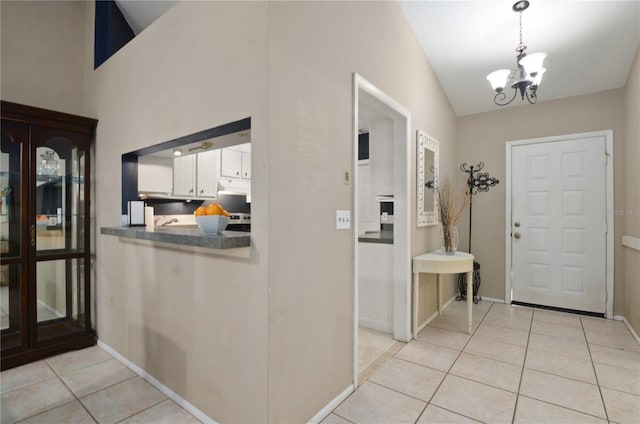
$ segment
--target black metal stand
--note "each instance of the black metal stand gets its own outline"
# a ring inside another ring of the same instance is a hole
[[[484,167],[484,163],[480,162],[476,167],[467,165],[465,161],[460,167],[461,171],[470,174],[467,180],[468,190],[470,211],[469,216],[469,253],[471,253],[472,225],[472,210],[473,196],[480,192],[488,192],[489,188],[498,184],[499,180],[494,177],[490,177],[488,173],[479,173]],[[479,299],[478,294],[481,281],[480,270],[480,264],[474,260],[473,267],[473,302],[477,304]],[[455,300],[466,300],[467,293],[466,288],[466,273],[459,274],[457,282],[460,294]]]

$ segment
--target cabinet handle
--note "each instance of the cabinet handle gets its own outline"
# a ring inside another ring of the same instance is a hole
[[[201,188],[200,193],[203,194],[204,192],[203,188],[202,190]]]
[[[239,175],[239,171],[238,172],[237,170],[236,175]]]
[[[193,193],[194,191],[195,190],[191,189],[190,188],[189,193]]]
[[[35,246],[36,242],[35,237],[36,236],[35,225],[31,225],[31,245],[32,247]]]

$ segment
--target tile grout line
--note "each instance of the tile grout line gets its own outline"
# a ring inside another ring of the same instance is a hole
[[[492,303],[487,311],[485,312],[474,331],[472,333],[469,338],[462,347],[458,353],[456,357],[449,367],[444,376],[436,388],[423,409],[414,422],[414,424],[417,424],[417,422],[424,413],[426,409],[430,404],[434,406],[439,407],[439,406],[432,404],[432,401],[435,396],[442,386],[444,382],[449,375],[451,370],[461,355],[465,348],[469,342],[473,337],[491,309],[493,308],[494,304]],[[457,413],[459,415],[465,416],[464,415]],[[466,417],[472,419],[474,418],[468,417]],[[417,338],[414,340],[418,340]]]
[[[141,410],[136,412],[133,414],[123,418],[120,420],[115,422],[114,424],[117,424],[122,422],[139,414],[153,407],[154,407],[167,400],[171,400],[171,399],[165,396],[165,399],[163,399]],[[190,414],[189,414],[189,415],[193,416]]]
[[[51,369],[54,374],[59,380],[69,391],[75,399],[94,421],[95,423],[99,423],[98,422],[97,418],[92,415],[91,413],[82,402],[80,399],[70,387],[65,383],[60,374],[45,360],[46,365]],[[83,367],[86,368],[88,367]]]
[[[609,415],[607,409],[602,392],[602,387],[601,387],[591,352],[586,333],[582,319],[580,319],[582,330],[584,334],[586,343],[587,344],[587,348],[589,355],[596,382],[605,414],[605,418],[609,421]]]
[[[86,394],[79,398],[68,385],[64,381],[59,373],[45,360],[46,363],[55,375],[74,397],[82,407],[96,423],[99,423],[98,419],[94,417],[81,400],[81,399],[92,395],[115,386],[133,379],[139,376],[135,373],[130,377]],[[165,398],[139,411],[116,422],[117,423],[126,420],[163,402],[169,398],[165,396]],[[70,372],[74,372],[82,370],[110,360],[118,360],[110,355],[110,358],[97,362]],[[131,371],[128,367],[124,366],[127,369]],[[71,401],[66,403],[73,402]]]
[[[47,361],[45,358],[42,362],[53,372],[54,376],[38,382],[34,383],[15,389],[16,390],[32,386],[40,383],[44,381],[49,380],[57,379],[69,392],[73,398],[67,402],[64,402],[60,404],[53,405],[45,409],[41,410],[34,414],[21,418],[20,420],[15,422],[16,424],[24,421],[52,410],[59,407],[66,405],[75,401],[79,401],[78,402],[94,421],[95,423],[99,423],[93,416],[84,406],[80,400],[76,395],[67,385],[60,376]]]
[[[519,398],[520,396],[520,392],[523,380],[525,367],[531,334],[531,330],[533,326],[533,324],[535,313],[535,309],[533,309],[532,312],[529,331],[525,348],[525,352],[522,364],[521,373],[519,382],[516,394],[516,399],[513,412],[512,419],[512,423],[515,423],[515,419],[517,411]]]

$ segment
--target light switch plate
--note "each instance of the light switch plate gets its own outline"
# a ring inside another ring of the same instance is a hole
[[[337,210],[336,213],[336,229],[340,230],[341,229],[350,229],[350,223],[351,225],[350,216],[350,210]]]

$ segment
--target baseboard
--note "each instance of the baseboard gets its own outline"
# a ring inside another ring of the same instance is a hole
[[[498,299],[489,297],[481,296],[480,296],[482,301],[487,301],[497,303],[505,303],[504,299]]]
[[[387,333],[393,333],[393,328],[392,324],[386,323],[380,321],[364,318],[358,318],[358,325],[364,327],[375,330]]]
[[[143,369],[129,360],[114,349],[102,341],[98,339],[97,344],[106,351],[149,383],[203,423],[210,424],[217,424],[217,422],[208,416],[182,397],[174,392]]]
[[[342,392],[336,397],[332,400],[313,416],[308,422],[310,424],[314,424],[319,423],[325,418],[343,401],[354,391],[354,387],[352,383]]]
[[[636,342],[640,345],[640,338],[636,332],[634,330],[628,321],[625,317],[620,315],[617,315],[613,317],[613,319],[619,321],[623,321],[625,325],[632,335]]]
[[[442,307],[442,310],[444,310],[448,307],[455,301],[458,296],[456,295],[455,295],[447,301]],[[427,321],[430,322],[430,320]]]

